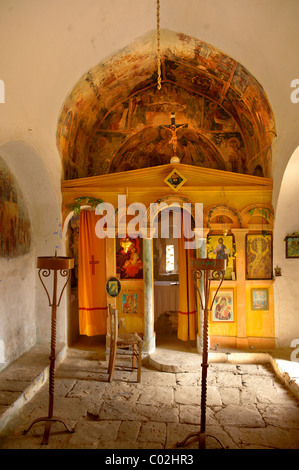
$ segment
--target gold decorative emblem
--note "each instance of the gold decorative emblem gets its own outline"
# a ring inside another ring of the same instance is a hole
[[[179,171],[174,169],[165,179],[164,182],[175,191],[178,191],[184,184],[187,180]]]

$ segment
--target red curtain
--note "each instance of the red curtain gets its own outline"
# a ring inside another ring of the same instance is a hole
[[[107,334],[107,302],[105,286],[106,280],[106,246],[105,239],[100,239],[96,236],[95,229],[99,216],[96,216],[94,211],[81,210],[80,215],[79,238],[79,261],[78,284],[79,316],[79,328],[80,334],[90,336]]]
[[[196,336],[195,328],[196,328],[195,316],[196,314],[195,305],[194,282],[192,272],[188,267],[188,260],[193,257],[193,249],[186,249],[185,245],[186,239],[183,232],[183,215],[177,213],[177,217],[181,217],[181,236],[178,240],[179,264],[179,301],[178,324],[178,338],[184,341],[195,340]],[[191,231],[187,234],[188,238],[192,238]]]

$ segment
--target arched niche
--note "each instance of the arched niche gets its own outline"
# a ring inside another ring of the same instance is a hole
[[[159,198],[152,202],[149,206],[147,210],[147,224],[149,229],[155,227],[152,227],[154,221],[158,215],[162,211],[166,209],[171,207],[181,209],[179,210],[185,209],[191,216],[193,220],[202,223],[202,213],[199,209],[196,213],[196,205],[191,199],[177,195],[168,195]],[[202,204],[201,207],[202,210]]]
[[[204,213],[204,227],[211,229],[224,230],[229,230],[232,228],[240,228],[242,224],[239,211],[232,207],[225,204],[219,204],[205,208]]]
[[[259,229],[268,230],[273,229],[273,223],[274,219],[273,208],[270,206],[262,204],[252,204],[243,210],[240,215],[242,222],[243,226],[252,229],[250,230]]]

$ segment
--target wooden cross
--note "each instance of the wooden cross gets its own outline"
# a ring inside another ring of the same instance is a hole
[[[99,264],[99,261],[95,261],[94,259],[94,255],[91,256],[91,261],[88,263],[92,265],[92,275],[95,275],[95,264]]]

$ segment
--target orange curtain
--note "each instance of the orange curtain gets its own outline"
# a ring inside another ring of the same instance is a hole
[[[182,222],[182,231],[181,236],[178,240],[179,264],[179,301],[178,324],[178,338],[184,341],[193,340],[196,338],[195,331],[195,305],[194,282],[192,274],[192,270],[188,269],[188,260],[193,257],[193,249],[185,249],[185,242],[186,240],[183,233],[183,219]]]
[[[96,236],[95,229],[96,223],[99,218],[94,211],[86,211],[82,210],[80,214],[79,239],[79,262],[78,285],[79,313],[79,328],[80,334],[90,336],[106,334],[107,328],[107,304],[105,287],[106,279],[106,258],[105,239],[100,239]]]

